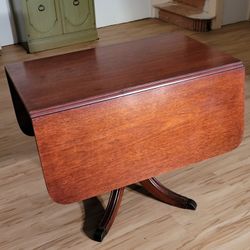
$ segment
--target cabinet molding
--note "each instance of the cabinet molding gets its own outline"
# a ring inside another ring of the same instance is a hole
[[[93,1],[87,0],[75,0],[73,1],[63,0],[61,1],[62,5],[62,16],[64,31],[66,33],[78,31],[83,30],[91,29],[95,27],[95,20],[93,19],[94,15],[93,10],[94,10],[94,6],[92,6]]]

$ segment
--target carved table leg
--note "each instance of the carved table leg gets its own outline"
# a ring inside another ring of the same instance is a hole
[[[140,182],[145,189],[152,195],[159,200],[168,204],[178,207],[186,209],[195,210],[197,206],[195,201],[184,196],[178,194],[170,190],[165,187],[155,178],[151,178]],[[94,240],[101,242],[104,238],[108,232],[112,225],[114,221],[121,203],[122,198],[125,187],[118,189],[112,191],[109,198],[108,204],[103,217],[98,227],[95,232],[94,236]]]
[[[112,191],[109,198],[108,204],[103,217],[95,232],[94,236],[94,240],[101,242],[104,238],[108,232],[112,225],[114,221],[121,203],[122,197],[124,192],[124,188],[120,188]]]
[[[165,203],[178,207],[186,209],[195,210],[197,206],[196,202],[193,200],[178,194],[170,190],[165,187],[155,178],[151,178],[140,182],[145,189],[152,195],[159,200]]]

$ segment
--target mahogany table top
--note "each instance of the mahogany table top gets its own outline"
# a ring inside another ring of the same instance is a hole
[[[238,146],[242,139],[244,124],[244,67],[239,60],[182,35],[174,33],[131,42],[88,50],[26,62],[20,62],[6,66],[7,78],[19,126],[25,134],[35,136],[45,181],[49,194],[55,201],[63,204],[79,201],[150,178],[157,175],[228,152]]]
[[[36,60],[15,63],[6,66],[6,71],[12,81],[26,108],[32,118],[47,114],[69,109],[131,93],[131,92],[140,91],[162,83],[177,82],[185,78],[195,77],[222,69],[233,66],[235,68],[236,64],[242,65],[238,60],[221,52],[219,52],[208,46],[178,33],[163,35],[125,43],[92,49]]]

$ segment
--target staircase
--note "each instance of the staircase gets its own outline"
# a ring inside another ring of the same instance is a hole
[[[206,0],[173,0],[173,1],[162,4],[153,5],[159,10],[159,18],[164,21],[174,24],[187,29],[199,32],[206,32],[211,30],[212,21],[215,17],[210,15],[209,13],[204,10]]]

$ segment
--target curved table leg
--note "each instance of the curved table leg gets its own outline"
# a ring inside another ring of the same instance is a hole
[[[95,232],[94,236],[94,240],[101,242],[104,238],[110,229],[114,221],[121,203],[122,198],[124,191],[125,187],[118,189],[112,191],[109,198],[108,204],[103,217]]]
[[[155,178],[151,178],[140,182],[143,187],[152,195],[159,200],[170,205],[176,206],[177,207],[186,209],[195,210],[197,206],[196,202],[193,200],[178,194],[170,190],[165,187]]]

